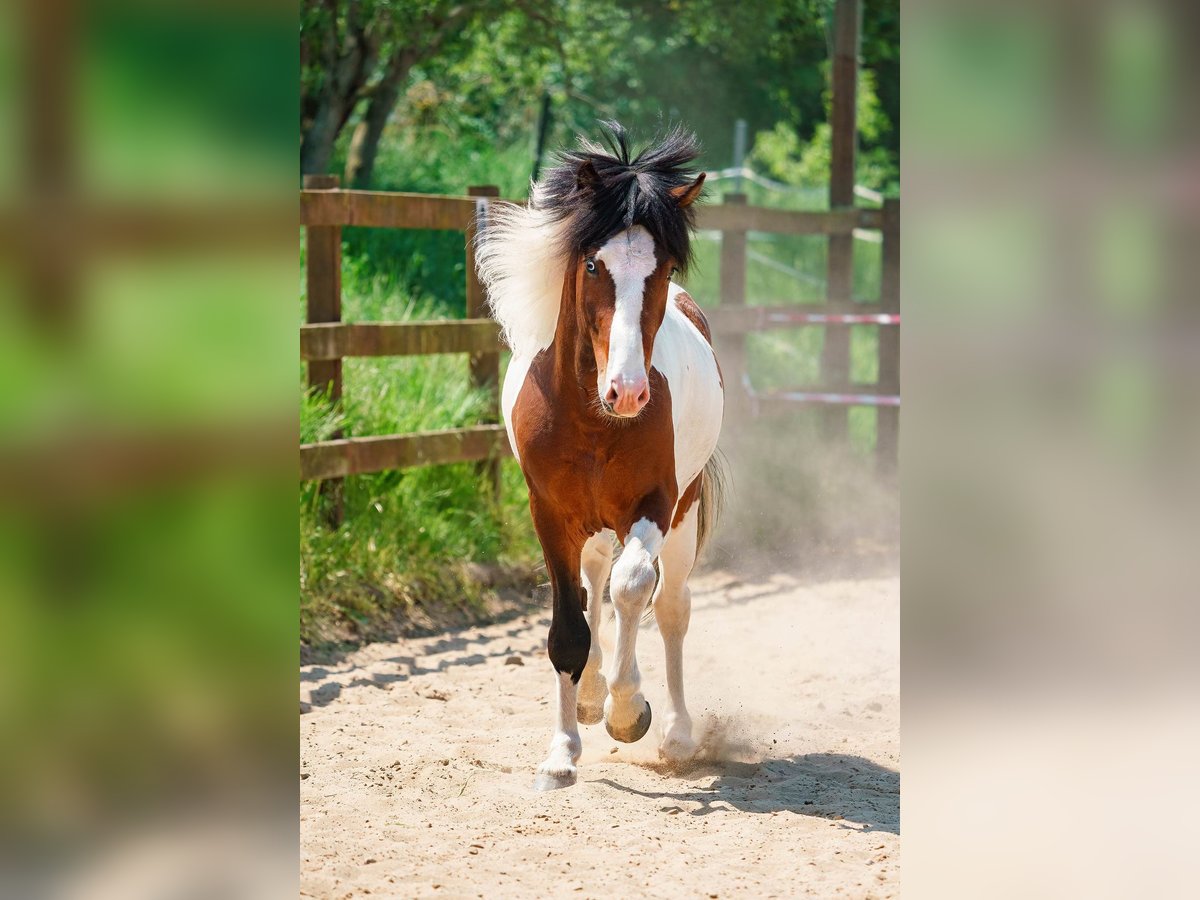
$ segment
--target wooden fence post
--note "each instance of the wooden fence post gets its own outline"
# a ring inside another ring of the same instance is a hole
[[[719,303],[724,306],[744,306],[746,301],[746,267],[747,233],[743,230],[723,230],[721,236],[719,275],[720,281]],[[737,399],[727,410],[730,419],[748,417],[750,412],[748,395],[743,384],[747,370],[746,359],[746,333],[739,331],[722,336],[717,348],[723,371],[727,400]],[[747,205],[747,195],[740,193],[726,193],[723,198],[724,204]]]
[[[900,205],[897,199],[886,199],[883,206],[882,237],[882,266],[880,300],[882,314],[900,314]],[[878,359],[879,385],[880,392],[886,394],[898,394],[900,390],[900,327],[879,327]],[[877,463],[881,473],[889,475],[896,473],[898,462],[899,407],[879,407],[877,413]]]
[[[341,322],[341,228],[337,226],[307,226],[306,250],[307,324]],[[308,362],[308,379],[310,390],[326,393],[335,404],[339,404],[342,396],[342,359]],[[340,478],[323,481],[319,489],[326,503],[326,517],[331,526],[336,527],[341,524],[343,516],[343,482]],[[338,190],[341,181],[337,175],[304,175],[303,185],[306,190]],[[343,437],[340,429],[333,438]]]
[[[480,227],[486,227],[487,199],[478,201],[474,219],[466,231],[465,250],[466,274],[466,318],[490,318],[485,287],[480,280],[476,271],[474,245],[476,233]],[[470,379],[472,386],[486,388],[490,395],[484,420],[487,424],[500,422],[499,392],[500,356],[498,352],[471,354],[469,362]],[[498,504],[500,500],[500,462],[497,457],[480,464],[480,471],[490,482],[494,500]],[[482,198],[497,198],[501,195],[497,186],[469,186],[467,195]]]
[[[836,0],[832,68],[832,97],[830,119],[832,134],[829,202],[831,211],[853,206],[857,131],[856,122],[856,102],[861,10],[861,0]],[[825,328],[821,362],[822,382],[826,391],[848,392],[850,383],[850,328],[839,325]],[[851,300],[853,291],[853,235],[837,234],[829,237],[827,265],[827,298],[839,302]],[[847,433],[847,408],[830,405],[823,410],[823,427],[827,440],[845,440]]]

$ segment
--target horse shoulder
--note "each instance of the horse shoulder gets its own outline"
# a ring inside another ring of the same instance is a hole
[[[671,394],[674,431],[675,476],[682,492],[701,470],[713,451],[719,435],[724,403],[721,375],[714,351],[705,334],[676,299],[683,290],[672,284],[671,302],[653,352],[653,363],[666,379]]]
[[[674,304],[695,327],[710,345],[712,344],[711,330],[706,317],[701,309],[684,289],[672,283],[670,287]]]
[[[510,361],[505,377],[501,394],[501,409],[511,449],[515,458],[521,462],[521,445],[517,433],[517,423],[533,412],[529,408],[531,401],[530,392],[524,390],[529,378],[530,371],[535,359],[534,354],[514,355]],[[522,427],[522,434],[526,434],[526,429]]]

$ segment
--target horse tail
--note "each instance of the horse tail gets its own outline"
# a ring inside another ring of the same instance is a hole
[[[697,549],[696,553],[698,557],[715,529],[725,506],[729,477],[728,467],[725,456],[716,449],[703,468],[698,505],[697,542]]]

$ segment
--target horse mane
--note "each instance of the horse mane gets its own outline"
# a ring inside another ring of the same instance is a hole
[[[505,343],[519,356],[530,356],[550,345],[555,333],[567,260],[559,251],[561,228],[533,204],[526,206],[504,202],[488,203],[487,222],[476,234],[476,267],[480,280],[488,287],[488,303],[493,316],[500,326]]]
[[[530,355],[550,345],[554,337],[566,268],[571,258],[600,248],[612,235],[637,225],[644,226],[658,245],[685,271],[691,261],[691,232],[694,227],[694,206],[681,208],[671,191],[694,182],[697,173],[689,166],[701,154],[696,136],[677,126],[632,158],[627,131],[616,121],[602,121],[602,145],[580,136],[580,149],[558,153],[555,165],[531,189],[530,204],[489,203],[487,223],[477,236],[476,265],[481,280],[488,287],[490,311],[501,326],[505,342],[518,354]]]

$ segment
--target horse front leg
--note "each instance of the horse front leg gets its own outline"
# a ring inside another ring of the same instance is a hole
[[[692,735],[692,720],[686,708],[683,679],[683,643],[689,626],[691,607],[691,593],[687,582],[696,560],[698,533],[698,508],[694,504],[680,523],[669,532],[659,560],[661,575],[659,586],[653,600],[654,611],[664,645],[667,683],[669,700],[664,722],[664,733],[658,752],[662,758],[678,761],[692,757],[696,748]]]
[[[607,691],[607,685],[602,671],[603,655],[599,640],[602,618],[603,595],[612,565],[612,532],[606,530],[590,537],[583,547],[581,569],[582,582],[587,602],[587,618],[591,639],[589,657],[578,687],[577,719],[582,724],[591,725],[599,722],[603,715],[603,706]]]
[[[578,683],[588,660],[591,642],[589,626],[584,616],[580,580],[580,558],[583,542],[566,524],[540,515],[535,503],[534,520],[551,578],[553,595],[552,618],[547,644],[548,655],[555,671],[556,683],[556,709],[555,728],[546,759],[538,766],[535,784],[537,791],[571,786],[576,780],[576,766],[582,751],[576,712]]]
[[[616,620],[616,641],[613,661],[608,680],[609,695],[604,703],[604,717],[607,730],[614,739],[627,743],[635,742],[645,735],[651,723],[651,709],[640,690],[641,680],[636,658],[636,638],[641,619],[655,587],[656,578],[655,561],[663,545],[663,530],[655,520],[660,517],[639,516],[627,532],[622,553],[612,570],[611,590]]]

